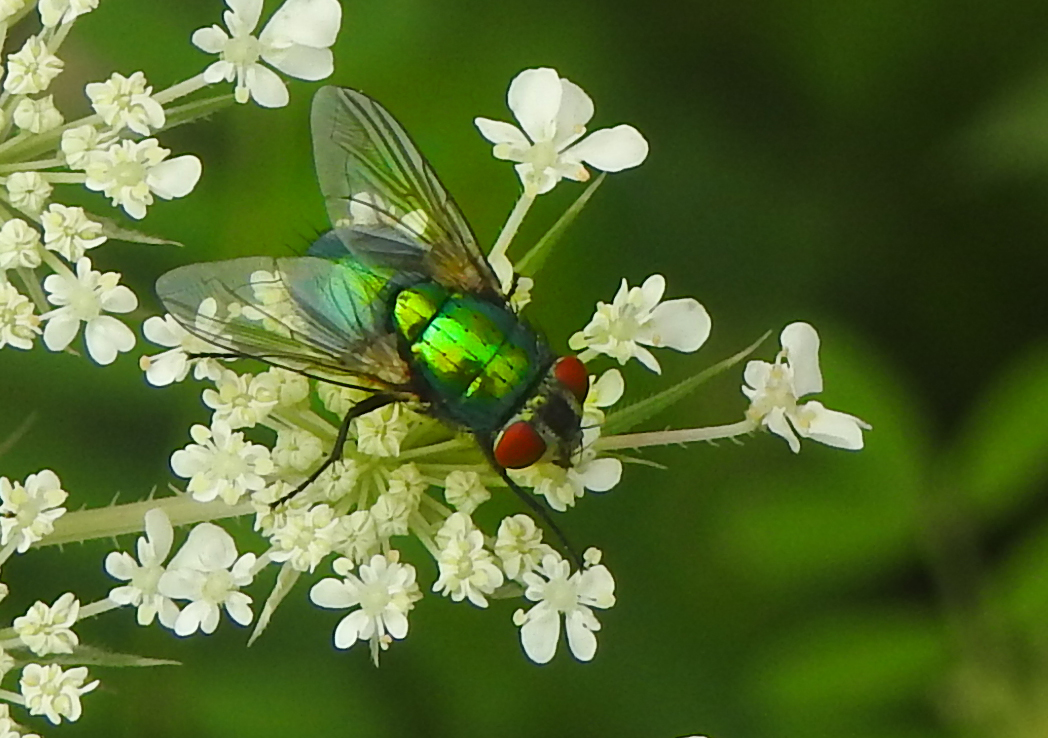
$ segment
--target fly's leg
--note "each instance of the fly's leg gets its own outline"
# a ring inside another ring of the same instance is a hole
[[[547,529],[553,532],[561,545],[577,568],[581,570],[583,566],[582,559],[544,506],[531,495],[526,492],[516,483],[510,477],[506,469],[489,459],[493,467],[510,488],[542,521]]]
[[[351,422],[356,418],[397,401],[395,397],[383,394],[374,394],[355,405],[346,414],[339,429],[333,449],[328,457],[306,480],[293,490],[271,504],[271,508],[275,508],[282,504],[301,492],[311,484],[327,469],[342,457],[343,448],[347,438]]]

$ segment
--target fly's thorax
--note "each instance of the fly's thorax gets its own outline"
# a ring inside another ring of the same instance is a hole
[[[501,427],[503,419],[514,412],[542,377],[549,362],[549,351],[532,330],[507,306],[473,295],[454,292],[435,282],[427,281],[406,286],[393,298],[390,307],[391,328],[399,335],[401,355],[411,368],[415,385],[421,397],[432,406],[437,416],[478,433],[489,434]]]
[[[582,446],[582,405],[587,388],[579,384],[577,378],[581,363],[574,357],[563,357],[552,364],[533,394],[518,412],[506,422],[495,437],[493,452],[496,461],[505,468],[522,468],[547,459],[566,468]],[[582,378],[588,385],[588,379],[583,370]]]

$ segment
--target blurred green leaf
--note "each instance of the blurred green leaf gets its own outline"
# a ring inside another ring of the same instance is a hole
[[[96,647],[81,645],[76,647],[74,653],[66,655],[54,655],[47,658],[46,662],[67,665],[89,665],[111,667],[148,667],[173,665],[178,666],[181,662],[173,660],[152,658],[131,654],[112,652]]]
[[[602,432],[606,435],[623,433],[663,411],[677,404],[709,380],[744,360],[750,355],[772,334],[768,331],[748,347],[687,379],[645,399],[608,414]]]
[[[967,420],[953,451],[947,458],[945,468],[955,490],[972,501],[984,512],[999,514],[1012,510],[1030,495],[1040,490],[1040,484],[1048,475],[1048,347],[1042,344],[1033,348],[996,377]]]

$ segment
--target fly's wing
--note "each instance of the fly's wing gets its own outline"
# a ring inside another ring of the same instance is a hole
[[[161,276],[156,283],[157,294],[167,310],[191,334],[223,350],[336,381],[360,378],[385,389],[404,390],[410,379],[409,368],[398,355],[396,337],[387,330],[386,288],[398,275],[392,270],[383,271],[354,262],[337,263],[321,258],[306,256],[290,258],[250,257],[180,267]]]
[[[333,227],[351,255],[372,263],[393,265],[426,275],[448,288],[505,301],[497,281],[462,213],[401,125],[378,102],[355,90],[328,86],[319,90],[313,98],[311,121],[317,175]]]

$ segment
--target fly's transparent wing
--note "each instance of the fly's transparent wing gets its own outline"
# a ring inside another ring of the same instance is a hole
[[[378,102],[355,90],[328,86],[319,90],[313,100],[311,120],[316,170],[331,222],[350,253],[366,252],[370,262],[385,263],[394,258],[399,266],[428,276],[450,288],[504,301],[499,285],[462,213],[401,125]],[[414,259],[409,265],[403,259]]]
[[[360,377],[387,389],[403,389],[410,381],[409,367],[398,357],[396,337],[387,330],[385,296],[391,281],[398,276],[392,270],[383,272],[355,262],[337,263],[321,258],[307,256],[291,258],[250,257],[181,267],[162,275],[155,286],[163,305],[188,332],[224,350],[291,369],[337,380]]]

